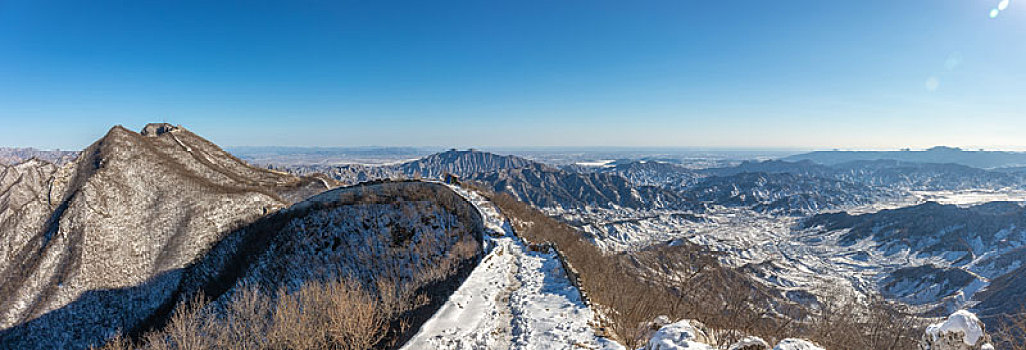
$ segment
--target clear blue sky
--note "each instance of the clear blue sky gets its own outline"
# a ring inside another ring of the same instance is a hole
[[[182,125],[222,145],[584,146],[657,146],[863,148],[925,147],[938,144],[1005,148],[1026,146],[1026,0],[1012,0],[994,19],[990,15],[999,0],[717,1],[533,1],[230,1],[90,1],[0,0],[0,145],[76,149],[86,146],[117,123],[138,130],[148,121],[166,121]]]

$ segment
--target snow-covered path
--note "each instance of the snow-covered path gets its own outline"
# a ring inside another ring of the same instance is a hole
[[[441,349],[624,349],[619,344],[597,336],[589,323],[593,318],[593,313],[581,299],[579,293],[571,285],[554,253],[529,251],[523,242],[512,234],[512,229],[491,203],[479,195],[461,188],[452,188],[472,202],[484,215],[488,232],[485,239],[486,255],[480,264],[440,310],[422,326],[420,330],[402,349],[406,350]]]

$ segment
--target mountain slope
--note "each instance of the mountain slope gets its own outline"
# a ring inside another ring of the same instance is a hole
[[[113,289],[136,286],[180,268],[193,261],[231,230],[329,187],[327,179],[303,178],[252,167],[226,153],[215,145],[184,129],[166,124],[150,124],[139,134],[119,126],[112,128],[108,134],[84,150],[79,158],[64,167],[58,168],[37,162],[25,165],[16,174],[7,169],[4,182],[5,199],[0,202],[0,218],[11,218],[0,223],[0,239],[5,245],[0,266],[0,329],[33,319],[68,304],[90,290]]]
[[[183,267],[154,276],[141,284],[120,288],[89,291],[70,304],[32,320],[0,332],[0,343],[23,348],[83,348],[100,343],[120,330],[136,334],[163,326],[174,309],[201,293],[211,300],[206,312],[217,317],[228,316],[239,293],[255,289],[274,301],[283,296],[277,292],[292,293],[309,282],[343,279],[360,284],[354,287],[379,293],[391,293],[404,304],[396,309],[406,324],[416,327],[432,313],[476,263],[480,255],[483,226],[481,217],[472,206],[444,185],[417,182],[388,182],[331,190],[243,226],[225,235],[197,260]],[[389,334],[402,338],[401,330]]]

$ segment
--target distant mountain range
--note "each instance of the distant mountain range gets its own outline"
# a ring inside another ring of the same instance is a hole
[[[833,165],[856,161],[890,160],[895,161],[925,163],[950,163],[985,169],[992,168],[1015,167],[1026,166],[1026,153],[1022,152],[987,151],[973,151],[950,147],[939,146],[922,151],[903,150],[895,151],[819,151],[785,157],[781,160],[790,161],[808,160],[825,165]]]
[[[995,190],[1026,190],[1026,172],[988,170],[950,163],[922,163],[888,160],[862,160],[830,165],[819,164],[808,160],[794,161],[768,160],[764,161],[746,161],[736,166],[704,169],[692,169],[674,164],[648,161],[620,162],[614,166],[596,167],[566,166],[563,170],[581,173],[599,173],[621,176],[637,186],[656,186],[676,193],[692,201],[706,202],[719,205],[752,207],[764,212],[813,213],[819,211],[867,204],[907,196],[910,191],[950,191],[984,189]]]
[[[683,197],[671,191],[653,186],[636,185],[619,174],[587,173],[568,171],[511,155],[501,155],[475,150],[450,150],[405,163],[381,166],[349,165],[330,167],[294,167],[286,169],[298,173],[325,172],[341,182],[350,184],[378,179],[399,179],[422,178],[440,180],[446,174],[451,174],[463,179],[481,183],[497,191],[509,193],[523,201],[541,208],[575,209],[592,206],[606,208],[621,207],[638,209],[653,208],[672,208],[681,209],[690,207]]]
[[[541,208],[562,209],[566,210],[593,207],[606,208],[657,209],[678,209],[695,208],[678,193],[658,187],[632,184],[628,179],[616,174],[570,172],[540,164],[533,164],[527,167],[507,169],[493,172],[472,174],[468,179],[485,184],[496,191],[508,193],[525,202]]]
[[[60,165],[67,163],[77,158],[78,152],[57,150],[40,150],[33,148],[18,148],[0,147],[0,165],[14,165],[32,159],[37,159]]]
[[[474,150],[451,150],[407,162],[387,165],[291,166],[276,168],[299,174],[325,173],[344,183],[350,184],[384,178],[418,178],[441,179],[443,174],[451,174],[483,183],[497,190],[510,192],[522,200],[540,207],[559,208],[601,207],[694,209],[706,204],[754,208],[760,211],[799,214],[869,204],[883,200],[898,199],[912,191],[987,189],[1026,189],[1026,173],[987,170],[949,163],[922,163],[888,160],[862,160],[824,166],[808,160],[794,162],[777,160],[743,162],[735,167],[692,169],[675,164],[656,161],[618,161],[609,166],[595,167],[572,165],[557,168],[515,156],[496,154]]]
[[[440,149],[430,148],[400,147],[294,147],[272,146],[239,146],[225,148],[231,153],[252,164],[261,165],[267,165],[272,164],[280,166],[313,165],[335,165],[353,163],[380,164],[402,162],[436,153]]]
[[[407,179],[414,178],[441,179],[444,174],[450,174],[465,177],[478,173],[525,167],[535,163],[529,160],[514,156],[501,155],[473,150],[453,150],[432,154],[416,159],[392,164],[378,165],[355,164],[337,165],[311,165],[271,166],[275,169],[279,169],[298,174],[309,174],[322,173],[327,174],[344,183],[351,184],[370,180],[391,178],[396,179],[403,178]]]

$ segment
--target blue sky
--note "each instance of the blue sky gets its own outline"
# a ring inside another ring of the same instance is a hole
[[[1000,1],[979,0],[741,1],[291,1],[281,2],[0,0],[0,146],[83,148],[118,123],[137,130],[151,120],[181,124],[221,145],[353,146],[360,145],[449,146],[653,146],[767,148],[877,148],[926,147],[939,144],[1009,149],[1026,147],[1026,0],[1013,0],[993,19],[990,14]]]

